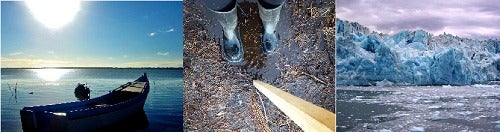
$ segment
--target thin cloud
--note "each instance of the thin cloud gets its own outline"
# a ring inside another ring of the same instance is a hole
[[[170,28],[166,30],[157,30],[159,31],[149,33],[149,36],[152,37],[158,35],[160,34],[158,33],[166,33],[173,32],[176,30],[174,28]]]
[[[56,60],[35,59],[19,59],[5,58],[1,58],[1,66],[4,67],[51,67],[56,66],[54,67],[61,66],[70,66],[74,64],[72,61]]]
[[[181,60],[174,60],[170,61],[144,61],[130,62],[124,63],[125,66],[132,67],[182,67],[183,65],[183,61]]]
[[[128,55],[124,55],[121,57],[125,58],[128,58]]]
[[[20,55],[24,53],[25,52],[13,52],[15,53],[11,53],[8,55],[13,56]]]
[[[157,52],[157,55],[164,56],[166,56],[170,53],[168,52]]]
[[[170,32],[173,32],[175,30],[172,28],[169,29],[164,32],[168,32],[166,33]]]
[[[50,54],[54,54],[56,52],[52,51],[49,51],[46,53]]]

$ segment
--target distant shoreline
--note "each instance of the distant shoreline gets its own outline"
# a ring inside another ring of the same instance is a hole
[[[10,68],[0,68],[1,69],[183,69],[183,67],[41,67],[35,68],[37,67],[31,68],[26,67],[16,68],[12,68],[8,67]]]

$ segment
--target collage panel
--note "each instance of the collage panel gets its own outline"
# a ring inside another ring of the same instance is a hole
[[[435,1],[429,0],[407,1],[391,0],[381,1],[343,0],[337,0],[336,7],[336,57],[337,131],[410,131],[414,132],[433,131],[447,131],[454,132],[461,131],[496,132],[500,131],[500,18],[500,3],[491,1]]]
[[[1,1],[1,131],[182,131],[183,74],[182,63],[183,22],[182,13],[183,4],[181,1],[173,2],[165,1],[149,2],[85,1]]]
[[[335,59],[334,30],[334,1],[256,0],[241,0],[225,1],[209,0],[205,1],[197,0],[184,0],[184,122],[183,126],[185,131],[211,131],[215,130],[232,131],[300,131],[308,126],[299,123],[303,122],[308,123],[316,121],[310,120],[297,120],[291,119],[299,114],[289,114],[285,112],[296,108],[291,106],[280,108],[281,104],[276,100],[283,100],[292,104],[303,101],[314,107],[303,111],[324,119],[318,121],[325,129],[308,129],[313,130],[334,131],[335,91],[335,76],[334,63]],[[260,86],[269,87],[300,101],[293,101],[270,95],[264,90],[260,90]]]
[[[192,8],[182,10],[182,2],[140,2],[16,1],[2,2],[2,131],[152,131],[211,130],[289,131],[304,130],[318,130],[335,131],[335,124],[334,53],[333,34],[334,16],[333,1],[305,1],[264,0],[266,1],[251,1],[205,2],[200,6],[195,6],[195,16],[203,16],[203,19],[186,17],[187,21],[196,20],[198,34],[193,34],[194,29],[184,32],[180,26],[182,11],[187,12]],[[184,45],[185,61],[184,68],[196,67],[195,75],[187,74],[190,83],[197,91],[184,90],[184,94],[189,98],[183,101],[182,93],[184,74],[193,72],[192,69],[182,73],[179,42],[183,39],[182,33],[199,36],[189,37],[209,46],[197,45],[200,49],[193,48],[185,49],[194,45]],[[184,118],[184,125],[182,112],[184,108],[195,108],[191,106],[202,106],[194,111],[184,111],[184,115],[197,117],[199,112],[210,118]],[[232,120],[242,124],[228,125]],[[191,97],[204,100],[193,102]],[[316,119],[302,119],[311,117]]]
[[[408,1],[394,0],[376,1],[354,0],[198,0],[130,1],[28,0],[24,1],[1,1],[0,46],[0,89],[1,131],[267,131],[362,131],[409,131],[413,132],[436,131],[461,131],[500,132],[500,2],[487,0],[457,1],[416,0]]]

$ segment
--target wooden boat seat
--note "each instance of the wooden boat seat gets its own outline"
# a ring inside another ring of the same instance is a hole
[[[113,95],[107,103],[109,104],[113,104],[121,102],[140,95],[143,91],[146,86],[147,86],[147,82],[129,82],[130,85],[123,87],[120,88],[122,89],[116,89],[118,90],[114,91]]]
[[[106,107],[117,103],[122,102],[129,99],[140,95],[146,86],[148,84],[145,82],[128,82],[127,84],[123,85],[118,88],[114,90],[112,95],[109,99],[104,102],[97,102],[86,105],[86,107],[78,108],[74,108],[77,109],[81,109],[97,107]]]
[[[135,82],[130,85],[131,86],[126,87],[120,91],[132,92],[137,93],[141,93],[144,88],[144,87],[146,84],[146,82]]]

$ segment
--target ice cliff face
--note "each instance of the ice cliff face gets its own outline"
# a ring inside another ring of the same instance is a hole
[[[423,30],[409,31],[402,31],[396,34],[392,35],[383,34],[375,32],[370,32],[369,29],[357,23],[336,19],[336,59],[337,85],[404,85],[467,85],[479,83],[485,83],[496,80],[500,80],[500,40],[480,40],[461,38],[448,34],[443,34],[435,36]]]

